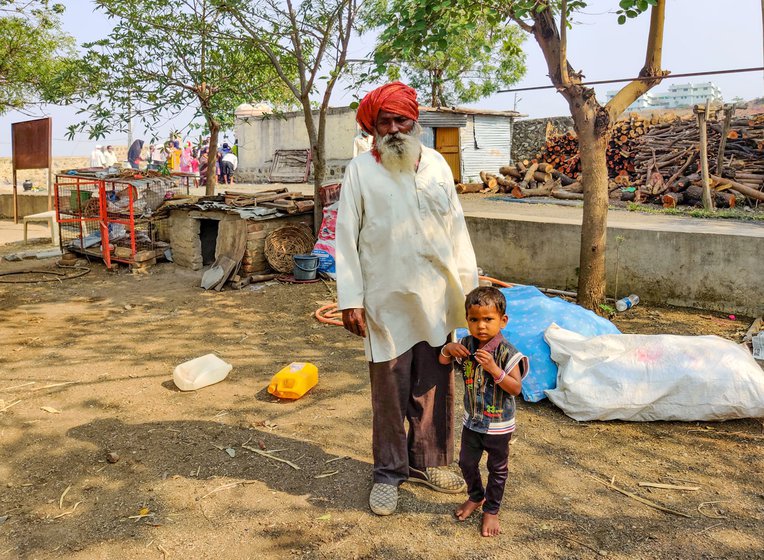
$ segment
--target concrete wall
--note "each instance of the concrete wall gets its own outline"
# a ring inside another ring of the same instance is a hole
[[[18,199],[18,204],[19,218],[29,215],[48,211],[48,200],[47,193],[37,193],[35,194],[19,194]],[[5,193],[0,195],[0,218],[13,218],[13,195]],[[21,187],[18,192],[21,193]]]
[[[310,145],[305,124],[304,115],[300,112],[286,114],[285,118],[274,116],[237,118],[234,129],[239,144],[239,164],[236,174],[239,182],[261,182],[267,180],[272,164],[274,154],[277,149],[308,149]],[[326,125],[326,156],[329,167],[328,179],[335,176],[339,179],[344,171],[344,166],[353,156],[353,140],[358,130],[355,120],[355,111],[344,108],[328,109]],[[318,114],[314,113],[316,120]]]
[[[736,228],[735,234],[703,232],[701,225],[681,231],[657,228],[646,229],[619,227],[608,227],[607,272],[608,296],[612,295],[615,278],[617,237],[623,237],[619,251],[618,291],[620,296],[635,292],[643,301],[648,302],[721,311],[759,317],[764,310],[764,226],[757,224]],[[467,222],[479,264],[491,276],[513,282],[533,284],[540,287],[575,290],[577,285],[580,243],[580,225],[563,221],[528,221],[468,216]]]

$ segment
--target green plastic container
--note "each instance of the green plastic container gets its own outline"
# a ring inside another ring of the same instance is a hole
[[[70,209],[74,212],[82,212],[86,203],[91,197],[92,193],[91,191],[81,190],[79,191],[75,190],[70,193]]]

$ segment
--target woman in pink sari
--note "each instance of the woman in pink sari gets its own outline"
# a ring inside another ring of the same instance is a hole
[[[181,154],[180,161],[180,171],[183,173],[190,173],[191,171],[192,150],[191,146],[191,142],[187,142]]]

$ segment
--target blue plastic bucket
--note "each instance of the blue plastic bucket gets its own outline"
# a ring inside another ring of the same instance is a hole
[[[306,254],[302,255],[293,255],[294,265],[293,273],[295,280],[312,280],[316,278],[316,273],[319,262],[319,257],[311,254]]]

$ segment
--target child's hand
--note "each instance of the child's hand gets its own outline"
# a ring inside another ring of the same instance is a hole
[[[459,343],[451,342],[444,346],[441,352],[445,357],[458,359],[462,360],[470,356],[470,352],[466,347]]]
[[[482,349],[480,349],[475,352],[475,359],[483,368],[487,372],[491,374],[495,379],[501,376],[503,370],[496,364],[492,354]]]

